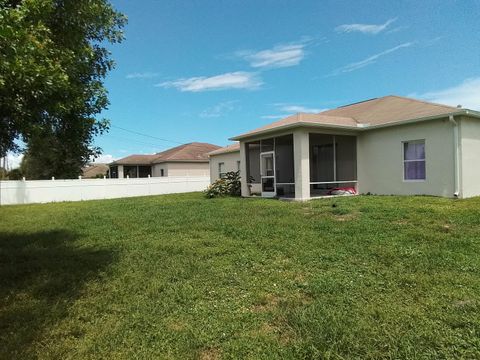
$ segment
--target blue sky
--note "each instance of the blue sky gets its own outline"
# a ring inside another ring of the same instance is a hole
[[[392,94],[410,96],[472,108],[480,108],[480,44],[479,1],[253,1],[113,0],[114,6],[128,16],[129,22],[125,30],[126,41],[110,48],[118,67],[106,79],[111,105],[102,115],[110,119],[112,124],[110,133],[97,139],[105,154],[100,161],[118,158],[134,153],[154,153],[183,142],[198,141],[226,145],[230,137],[299,111],[315,112],[366,99]],[[149,135],[157,139],[126,132],[122,128]]]

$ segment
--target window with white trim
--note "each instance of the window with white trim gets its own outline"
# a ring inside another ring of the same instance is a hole
[[[223,178],[226,175],[225,170],[225,166],[224,162],[219,162],[218,164],[218,168],[219,178]]]
[[[403,142],[403,156],[404,178],[405,181],[419,181],[426,180],[426,168],[425,145],[425,140],[416,140],[414,141],[409,141]]]

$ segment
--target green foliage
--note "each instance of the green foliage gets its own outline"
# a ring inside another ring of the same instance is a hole
[[[307,203],[226,197],[211,201],[198,193],[111,200],[0,207],[0,359],[191,359],[195,358],[254,359],[480,359],[480,235],[480,198],[458,200],[429,197],[395,197],[363,196],[316,200]]]
[[[24,176],[21,169],[19,168],[15,168],[17,169],[13,169],[8,172],[7,176],[9,180],[22,180],[22,179]]]
[[[207,198],[211,198],[229,196],[241,196],[241,186],[240,175],[239,171],[235,172],[227,172],[223,178],[218,179],[205,190],[205,195]]]
[[[94,137],[108,130],[108,121],[95,118],[108,104],[107,94],[102,81],[114,65],[104,44],[120,42],[123,37],[122,28],[126,21],[125,17],[113,9],[108,0],[26,0],[12,1],[0,0],[0,157],[10,150],[18,150],[14,140],[20,139],[27,143],[27,156],[42,163],[46,173],[32,176],[38,178],[54,176],[63,177],[78,173],[91,156],[99,155],[100,149],[93,146]]]

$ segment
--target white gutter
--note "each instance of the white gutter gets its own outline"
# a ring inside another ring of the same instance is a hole
[[[457,199],[458,198],[460,194],[459,186],[460,180],[460,174],[459,161],[460,163],[459,154],[459,129],[458,122],[455,120],[453,115],[449,115],[449,120],[453,125],[453,130],[454,152],[454,195]]]

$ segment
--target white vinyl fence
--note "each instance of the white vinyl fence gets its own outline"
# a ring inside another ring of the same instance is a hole
[[[43,180],[9,181],[0,181],[0,205],[58,202],[67,201],[75,201],[118,198],[129,197],[192,192],[205,190],[210,183],[210,177],[192,177],[161,177],[118,179],[86,179],[64,180]]]

